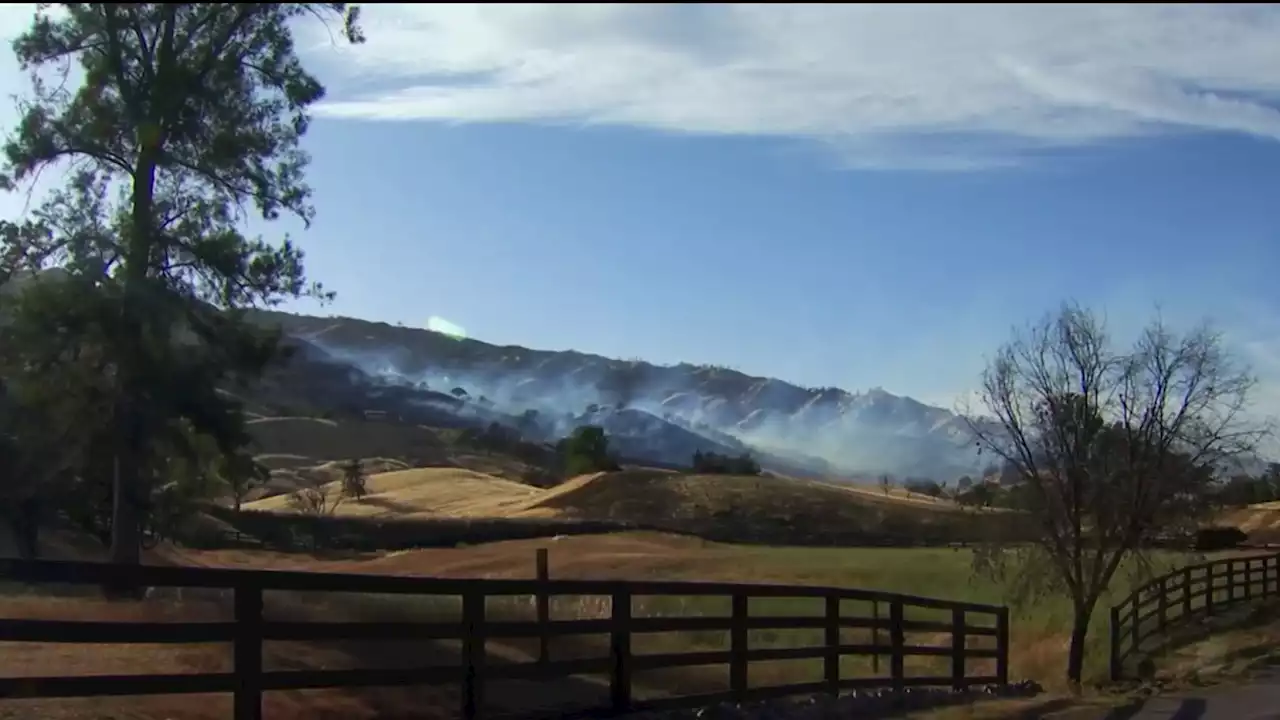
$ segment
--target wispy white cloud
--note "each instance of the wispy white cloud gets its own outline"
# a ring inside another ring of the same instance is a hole
[[[321,112],[331,117],[452,122],[538,122],[628,126],[675,132],[800,138],[821,141],[857,165],[964,169],[1017,159],[1024,151],[1078,146],[1169,131],[1233,132],[1280,140],[1280,7],[1257,5],[843,5],[508,5],[387,4],[366,6],[368,43],[357,48],[335,48],[327,36],[316,35],[310,45],[336,92]]]

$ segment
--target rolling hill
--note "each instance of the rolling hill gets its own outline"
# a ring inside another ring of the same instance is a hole
[[[700,475],[649,468],[636,468],[577,476],[551,488],[540,488],[468,469],[440,467],[389,471],[368,476],[366,498],[339,503],[333,513],[340,517],[363,517],[384,520],[477,519],[528,519],[595,522],[689,534],[715,540],[816,545],[891,542],[945,542],[958,539],[977,540],[991,529],[990,512],[966,511],[947,501],[866,492],[840,485],[773,476]],[[246,504],[248,511],[295,512],[287,495],[277,495]],[[340,494],[340,480],[336,477],[320,488],[334,499]]]

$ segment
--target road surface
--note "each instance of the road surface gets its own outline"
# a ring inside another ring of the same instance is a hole
[[[1114,709],[1091,720],[1280,720],[1280,668],[1263,671],[1244,683],[1179,692],[1150,698],[1138,704]]]

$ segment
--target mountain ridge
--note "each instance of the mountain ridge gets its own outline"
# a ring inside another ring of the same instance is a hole
[[[284,333],[317,348],[330,361],[350,365],[381,384],[418,389],[439,398],[448,395],[516,418],[532,411],[555,432],[565,433],[576,424],[601,421],[600,409],[639,411],[701,436],[719,447],[782,457],[808,465],[816,472],[865,477],[881,473],[947,480],[981,471],[964,419],[948,411],[876,388],[856,393],[833,387],[806,388],[772,377],[753,376],[721,366],[686,363],[659,365],[641,360],[620,360],[574,350],[541,350],[453,337],[433,331],[353,318],[313,316],[262,310],[253,313],[256,322],[280,327]],[[656,426],[633,413],[628,421],[636,441]],[[680,442],[680,453],[693,447],[686,439]]]

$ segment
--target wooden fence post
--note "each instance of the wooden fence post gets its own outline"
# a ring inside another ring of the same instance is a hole
[[[880,641],[880,634],[879,621],[880,617],[879,610],[879,601],[872,600],[872,617],[873,621],[872,634],[872,644],[879,647]],[[878,675],[880,671],[880,661],[881,657],[879,652],[872,654],[872,662],[873,672]]]
[[[262,720],[262,648],[263,592],[261,586],[251,582],[238,585],[234,588],[234,606],[235,632],[233,652],[234,660],[234,671],[237,683],[234,695],[234,720]]]
[[[1244,561],[1245,568],[1244,593],[1244,599],[1247,601],[1251,600],[1252,596],[1253,568],[1253,562],[1251,558]]]
[[[481,589],[470,590],[463,595],[463,607],[462,622],[464,634],[462,645],[463,679],[461,690],[462,717],[466,720],[474,720],[482,715],[484,702],[485,638],[486,597]]]
[[[1131,650],[1136,652],[1140,645],[1142,639],[1141,630],[1141,617],[1139,613],[1139,609],[1142,605],[1143,591],[1139,590],[1133,596],[1130,615]]]
[[[905,688],[905,671],[904,667],[905,651],[904,610],[903,601],[899,598],[894,598],[890,603],[890,628],[891,642],[890,677],[893,690],[897,693],[902,693]]]
[[[1110,677],[1113,682],[1121,680],[1122,670],[1121,661],[1122,657],[1120,645],[1122,640],[1121,624],[1121,606],[1113,606],[1110,610],[1110,645],[1109,668]]]
[[[1236,565],[1234,560],[1228,560],[1226,564],[1227,566],[1227,603],[1231,604],[1235,602],[1236,577],[1236,573],[1235,569]]]
[[[1214,565],[1211,563],[1205,567],[1205,578],[1206,586],[1205,605],[1204,605],[1206,616],[1213,616],[1214,594]]]
[[[1183,608],[1183,617],[1189,617],[1192,613],[1192,576],[1190,568],[1188,567],[1182,570],[1183,590],[1182,604]]]
[[[837,594],[832,594],[825,599],[826,605],[825,647],[826,653],[824,657],[824,679],[831,694],[836,696],[839,692],[841,675],[840,668],[840,631],[841,597]]]
[[[536,605],[537,621],[540,629],[538,662],[544,664],[549,662],[550,628],[549,595],[549,572],[548,549],[544,547],[536,549],[536,576],[537,582]]]
[[[962,691],[967,687],[966,676],[966,617],[965,610],[961,608],[953,608],[952,612],[951,665],[952,688],[957,691]]]
[[[735,699],[740,702],[745,699],[748,686],[748,633],[749,595],[739,592],[731,596],[732,610],[730,637],[730,689]]]
[[[1009,630],[1009,607],[1000,607],[997,611],[997,655],[996,666],[997,684],[1003,686],[1008,684],[1009,656],[1010,649]]]
[[[632,596],[629,589],[619,588],[612,593],[611,602],[611,630],[610,653],[611,662],[610,683],[610,693],[612,709],[619,712],[630,709],[632,701],[631,694],[631,656]]]
[[[1163,633],[1167,626],[1168,619],[1167,615],[1168,611],[1168,597],[1167,576],[1160,577],[1159,594],[1157,604],[1158,619],[1157,624],[1159,632]]]

